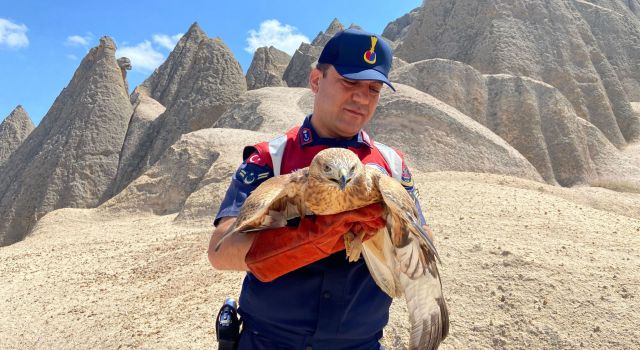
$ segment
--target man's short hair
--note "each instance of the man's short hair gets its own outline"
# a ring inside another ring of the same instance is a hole
[[[331,65],[327,63],[317,63],[316,65],[316,69],[320,70],[322,72],[323,78],[326,78],[328,70]]]

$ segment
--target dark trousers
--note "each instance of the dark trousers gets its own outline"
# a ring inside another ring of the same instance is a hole
[[[341,340],[329,341],[325,340],[321,341],[301,338],[297,339],[277,339],[277,337],[270,337],[255,331],[244,329],[241,334],[237,350],[339,350],[384,350],[377,340],[373,341],[368,341],[361,344],[351,344],[347,341],[339,341]]]

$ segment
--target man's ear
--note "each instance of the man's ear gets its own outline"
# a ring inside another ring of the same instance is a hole
[[[309,86],[312,91],[314,94],[318,92],[319,86],[319,81],[322,77],[323,75],[322,71],[316,68],[313,68],[309,74]]]

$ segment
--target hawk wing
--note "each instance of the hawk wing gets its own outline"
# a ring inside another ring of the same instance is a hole
[[[399,279],[399,269],[397,266],[392,244],[387,229],[384,228],[371,238],[363,242],[361,253],[372,276],[377,285],[387,294],[393,298],[401,297],[403,293]]]
[[[410,335],[409,350],[436,349],[448,334],[449,328],[449,320],[448,309],[443,296],[442,291],[441,283],[438,272],[435,259],[431,256],[427,266],[426,273],[413,279],[404,274],[400,274],[399,278],[401,287],[404,291],[411,326]]]
[[[282,175],[273,177],[265,181],[253,191],[245,201],[235,222],[226,231],[216,246],[216,251],[227,237],[236,233],[246,233],[271,228],[284,227],[290,218],[304,216],[307,210],[304,204],[304,193],[308,173],[308,169],[304,168],[290,174]]]
[[[386,231],[363,243],[363,256],[376,283],[388,294],[393,297],[404,294],[410,315],[411,330],[409,350],[436,349],[448,333],[449,323],[448,310],[443,297],[440,279],[436,264],[437,253],[433,243],[420,224],[414,201],[401,184],[392,178],[381,174],[372,175],[377,184],[385,205]]]

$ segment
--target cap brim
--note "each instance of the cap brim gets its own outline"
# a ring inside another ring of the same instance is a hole
[[[348,79],[355,80],[374,80],[379,81],[385,84],[391,88],[395,92],[396,90],[388,79],[380,72],[374,69],[362,69],[362,67],[354,67],[334,65],[334,67],[339,74],[344,77]]]

